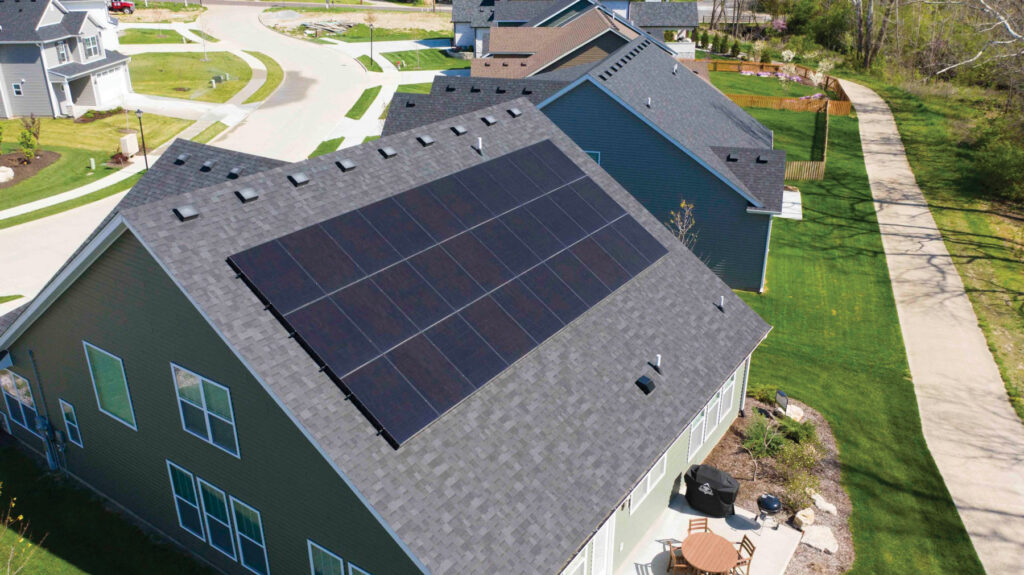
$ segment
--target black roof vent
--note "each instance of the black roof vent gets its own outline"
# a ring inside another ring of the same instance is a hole
[[[605,73],[604,75],[603,73],[598,75],[599,79],[603,81],[607,79],[606,78]]]
[[[287,176],[289,181],[296,187],[300,187],[309,183],[309,177],[303,172],[296,172]]]
[[[183,222],[195,219],[199,216],[199,213],[193,205],[186,205],[175,207],[172,211],[179,221]]]
[[[244,188],[234,192],[235,196],[244,204],[254,201],[259,197],[258,193],[252,188]]]
[[[389,146],[385,146],[378,150],[381,155],[386,159],[392,158],[397,155],[397,151],[393,147]]]
[[[493,116],[491,115],[487,115],[481,118],[481,119],[487,126],[491,126],[497,123],[497,119]]]
[[[183,153],[178,155],[174,162],[177,165],[182,165],[186,163],[191,156],[191,154],[187,153]]]
[[[464,126],[460,125],[456,125],[451,128],[451,129],[457,136],[461,136],[467,133],[467,129]]]
[[[637,386],[645,395],[649,395],[652,393],[656,386],[654,382],[649,376],[643,375],[635,382]]]
[[[756,162],[759,163],[763,164],[768,163],[768,159],[769,158],[764,155],[758,155],[756,158]]]
[[[204,162],[201,167],[200,170],[204,172],[208,172],[212,170],[217,161],[212,159]]]
[[[405,107],[410,108],[415,107],[416,105],[414,101],[410,100],[406,100],[405,103]]]
[[[447,92],[453,92],[457,89],[454,86],[450,85],[446,85],[445,90]]]
[[[417,141],[424,147],[432,145],[435,141],[431,136],[423,134],[417,137]]]
[[[740,159],[735,154],[729,153],[725,159],[729,162],[736,162]]]
[[[525,95],[530,95],[534,92],[531,89],[527,88],[523,88],[522,90],[522,94]]]
[[[508,114],[514,118],[518,118],[522,115],[522,111],[518,108],[515,107],[508,109]]]
[[[500,86],[496,88],[496,93],[498,94],[502,94],[506,93],[506,89]]]
[[[357,167],[357,164],[353,161],[349,159],[344,159],[335,162],[338,167],[344,172],[347,172],[353,170]]]
[[[473,93],[477,93],[481,91],[481,90],[478,86],[474,85],[472,87],[471,85],[470,92]]]
[[[233,168],[229,171],[228,178],[233,179],[237,179],[241,175],[243,171],[241,167],[236,167],[234,168]]]

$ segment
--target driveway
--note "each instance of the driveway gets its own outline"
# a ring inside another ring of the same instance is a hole
[[[851,82],[841,81],[859,116],[862,146],[921,417],[925,439],[988,575],[1020,575],[1024,550],[1024,428],[1007,399],[1006,391],[961,279],[907,161],[900,136],[888,106],[874,91]]]

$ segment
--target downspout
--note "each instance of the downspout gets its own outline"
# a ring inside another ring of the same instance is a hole
[[[49,412],[39,372],[33,351],[29,348],[28,355],[31,363],[36,384],[39,394],[40,402],[42,406],[42,417],[39,416],[39,411],[37,408],[37,419],[36,426],[43,438],[46,449],[47,462],[51,470],[55,470],[61,468],[59,450],[53,440],[53,427],[50,423]]]
[[[758,291],[759,293],[763,293],[765,285],[769,250],[772,226],[775,216],[770,214],[769,219],[766,237],[760,285]]]
[[[745,365],[741,395],[740,416],[745,418],[745,404],[746,400],[749,376],[749,372],[752,354],[745,359]]]

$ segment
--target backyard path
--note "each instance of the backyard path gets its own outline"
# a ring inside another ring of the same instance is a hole
[[[1005,388],[958,273],[908,163],[895,121],[886,103],[872,90],[845,80],[841,82],[858,113],[864,155],[921,418],[925,439],[988,575],[1019,575],[1024,553],[1024,429],[1008,401]]]

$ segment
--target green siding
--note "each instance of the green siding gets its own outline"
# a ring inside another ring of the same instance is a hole
[[[694,252],[732,288],[755,291],[760,289],[771,216],[746,213],[749,202],[640,119],[590,82],[585,82],[544,107],[543,112],[584,150],[600,152],[601,166],[610,174],[660,221],[669,222],[671,211],[678,210],[682,199],[695,205],[696,232],[699,238]]]
[[[67,462],[70,472],[227,573],[248,573],[242,567],[178,526],[165,458],[255,508],[262,514],[271,574],[309,574],[307,538],[376,575],[419,572],[405,554],[290,419],[246,369],[132,235],[126,231],[11,348],[15,371],[31,380],[40,412],[44,409],[27,352],[33,350],[44,387],[47,412],[56,429],[63,429],[58,397],[75,405],[85,447],[67,446]],[[241,458],[235,457],[182,430],[171,369],[171,361],[230,388]],[[123,359],[138,428],[137,432],[98,410],[82,345],[84,339]],[[43,449],[41,441],[14,428],[17,436],[37,449]]]

